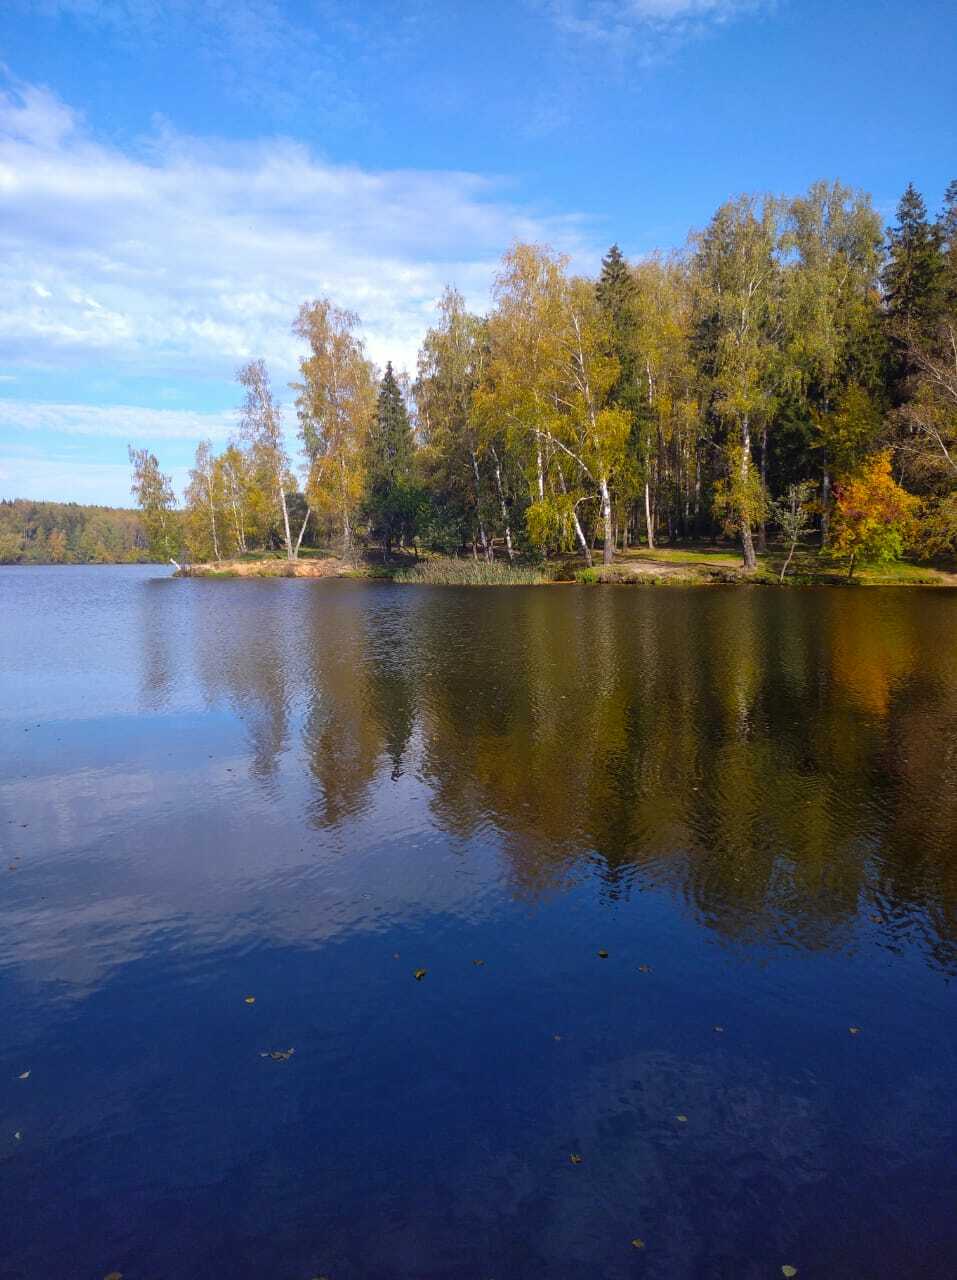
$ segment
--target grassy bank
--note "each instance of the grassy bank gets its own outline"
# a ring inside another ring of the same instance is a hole
[[[784,556],[773,549],[759,555],[757,570],[748,573],[742,566],[740,556],[732,549],[719,547],[632,549],[617,555],[614,564],[586,566],[581,556],[539,564],[429,556],[416,560],[411,554],[387,561],[373,552],[352,563],[325,551],[309,554],[292,563],[279,555],[249,556],[234,560],[191,566],[180,576],[212,578],[268,577],[385,579],[404,584],[478,586],[541,585],[560,582],[588,585],[624,585],[647,586],[779,585]],[[851,586],[957,586],[957,574],[949,569],[902,562],[877,566],[862,566],[856,571]],[[802,551],[793,558],[783,586],[847,585],[846,569],[814,551]]]

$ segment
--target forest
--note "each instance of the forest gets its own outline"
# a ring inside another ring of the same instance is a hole
[[[29,564],[145,562],[151,559],[148,537],[141,516],[137,511],[72,503],[42,502],[18,499],[0,501],[0,564]]]
[[[847,567],[900,558],[950,563],[957,552],[957,182],[950,183],[939,216],[930,217],[921,194],[909,185],[886,231],[867,193],[820,181],[799,197],[745,195],[726,202],[682,250],[629,262],[613,245],[596,280],[573,275],[565,257],[546,246],[516,243],[499,263],[487,316],[470,313],[455,287],[446,288],[411,375],[376,369],[366,353],[359,317],[325,298],[304,302],[292,326],[304,349],[293,393],[301,454],[289,456],[282,410],[264,362],[252,360],[237,374],[243,399],[235,437],[219,452],[201,441],[181,506],[154,453],[130,448],[134,491],[153,556],[217,562],[263,550],[294,560],[308,548],[331,548],[343,558],[435,553],[509,564],[567,554],[608,565],[629,548],[734,542],[748,571],[773,544],[788,561],[798,548]]]

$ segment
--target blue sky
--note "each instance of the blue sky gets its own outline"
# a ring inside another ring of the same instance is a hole
[[[0,22],[0,495],[128,504],[127,441],[152,447],[180,486],[199,437],[223,442],[235,423],[235,368],[250,356],[264,355],[287,402],[298,355],[290,324],[301,300],[326,295],[360,313],[371,356],[409,368],[444,283],[456,282],[476,309],[484,309],[497,259],[516,237],[552,243],[590,272],[613,240],[631,257],[682,244],[725,197],[747,190],[798,191],[820,176],[868,189],[887,222],[907,181],[915,181],[935,212],[948,181],[956,176],[957,6],[943,0],[842,0],[364,0],[4,0]]]

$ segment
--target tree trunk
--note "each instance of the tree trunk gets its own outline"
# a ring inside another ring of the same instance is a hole
[[[825,457],[822,467],[821,492],[821,548],[827,547],[829,537],[831,479],[828,461]]]
[[[762,426],[761,445],[760,471],[762,490],[766,492],[767,459],[767,429],[766,424]],[[767,540],[766,519],[762,516],[758,529],[758,548],[763,553],[767,553]]]
[[[507,506],[504,497],[501,476],[500,462],[494,446],[491,450],[495,465],[495,476],[504,530],[504,534],[509,562],[513,561],[514,555]]]
[[[287,559],[292,560],[296,558],[293,546],[287,506],[283,487],[280,482],[279,489],[279,495],[283,518],[285,539],[287,552]]]
[[[600,479],[600,489],[604,532],[603,541],[603,563],[608,566],[614,562],[614,539],[612,523],[612,511],[609,491],[606,477],[603,475]]]
[[[592,553],[584,533],[577,515],[577,511],[573,509],[572,514],[573,525],[576,535],[577,540],[584,556],[587,566],[591,567],[593,563]]]
[[[483,519],[481,513],[481,492],[479,468],[475,451],[471,448],[469,449],[473,472],[476,503],[476,508],[480,538],[484,557],[488,562],[491,558],[490,550]]]
[[[653,521],[652,517],[650,493],[650,484],[646,478],[644,489],[645,513],[647,537],[647,543],[649,550],[655,550]]]
[[[742,419],[741,428],[740,480],[742,500],[742,507],[740,519],[744,566],[749,571],[753,571],[757,565],[751,526],[750,514],[747,507],[747,497],[749,486],[751,461],[749,420],[746,414]]]
[[[218,543],[215,508],[213,499],[211,479],[207,472],[206,478],[207,496],[209,505],[214,555],[217,564],[221,558]]]
[[[298,558],[299,552],[309,519],[312,513],[310,508],[307,505],[307,511],[295,545],[295,558]]]

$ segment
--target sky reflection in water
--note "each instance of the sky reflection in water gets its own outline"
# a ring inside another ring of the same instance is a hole
[[[949,1275],[955,1252],[957,877],[957,597],[935,591],[450,590],[300,581],[175,582],[148,568],[0,570],[0,875],[0,1191],[6,1219],[0,1277],[255,1277],[763,1277],[795,1264],[803,1277]],[[284,1062],[259,1056],[294,1047]]]

